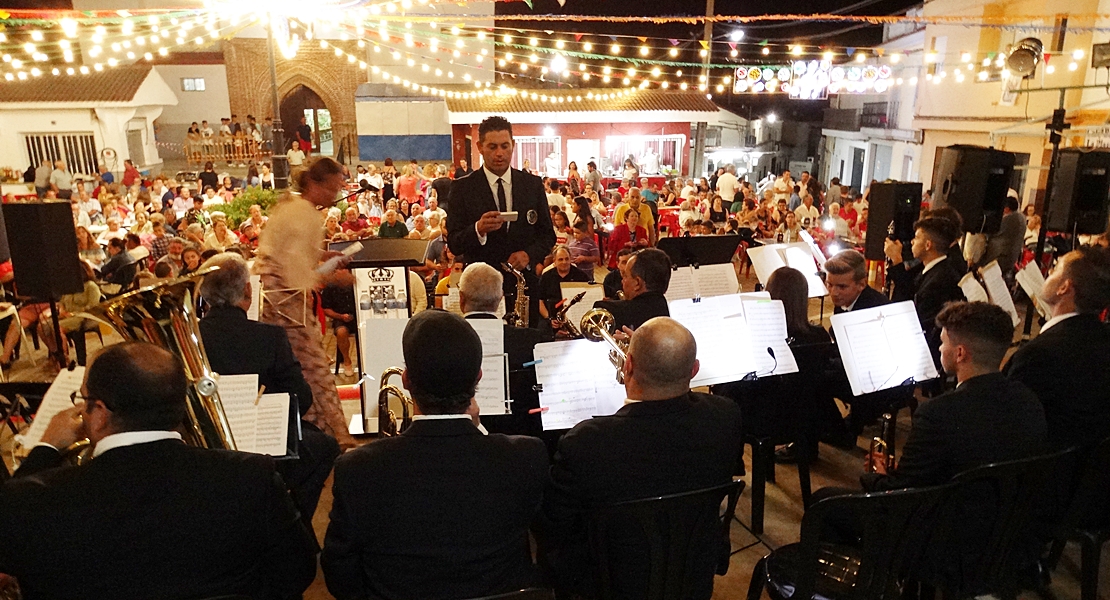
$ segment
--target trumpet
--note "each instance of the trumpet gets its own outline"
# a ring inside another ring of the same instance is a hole
[[[609,311],[595,308],[585,313],[580,321],[579,328],[583,337],[594,342],[606,341],[610,347],[609,357],[610,361],[616,369],[616,379],[618,383],[624,384],[623,366],[627,357],[628,342],[617,340],[613,335],[615,328],[615,319]]]
[[[886,471],[892,466],[893,450],[890,446],[895,425],[895,419],[891,413],[885,413],[881,420],[882,424],[879,436],[872,439],[870,447],[870,451],[868,463],[868,468],[869,472],[876,472],[877,469],[874,457],[877,453],[882,455],[882,464]]]
[[[413,401],[405,396],[400,387],[388,383],[388,379],[394,375],[401,375],[403,371],[400,367],[391,367],[382,373],[378,399],[378,432],[380,436],[389,437],[397,435],[405,431],[412,424]],[[396,415],[389,407],[390,397],[396,398],[401,403],[401,418],[399,423]]]

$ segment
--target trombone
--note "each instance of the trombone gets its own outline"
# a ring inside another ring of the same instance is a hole
[[[380,436],[385,437],[395,436],[405,431],[412,423],[413,404],[412,400],[405,396],[400,387],[388,383],[388,379],[394,375],[400,376],[404,370],[398,367],[390,367],[381,375],[378,399],[378,432]],[[389,408],[390,397],[397,399],[401,405],[401,418],[399,422],[396,414]]]
[[[618,383],[625,384],[623,368],[627,355],[629,341],[617,340],[613,335],[615,328],[615,319],[609,311],[595,308],[585,313],[580,321],[579,328],[583,337],[594,342],[604,341],[610,345],[609,360],[616,369],[616,379]]]

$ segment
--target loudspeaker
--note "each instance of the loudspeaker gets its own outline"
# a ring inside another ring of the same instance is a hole
[[[1107,230],[1110,217],[1110,151],[1071,148],[1060,150],[1051,198],[1048,203],[1046,222],[1049,231],[1082,234],[1101,234]]]
[[[44,301],[59,299],[62,295],[80,292],[83,288],[82,269],[79,262],[75,230],[71,208],[68,202],[47,202],[43,203],[9,203],[2,206],[17,291],[18,295]]]
[[[921,183],[887,181],[873,184],[870,189],[865,256],[868,260],[881,260],[885,259],[884,242],[889,237],[901,241],[906,245],[912,240],[915,234],[913,226],[919,215],[923,187]]]
[[[1000,228],[1004,203],[1009,188],[1016,157],[1013,153],[983,147],[966,145],[956,145],[942,148],[934,169],[933,180],[933,200],[937,208],[947,206],[956,210],[962,218],[964,231],[978,233],[996,233]]]

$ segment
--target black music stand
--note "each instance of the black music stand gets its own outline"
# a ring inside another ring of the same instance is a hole
[[[661,238],[656,246],[669,256],[674,267],[694,266],[727,263],[731,261],[741,243],[740,236],[726,234],[721,235],[667,238]]]

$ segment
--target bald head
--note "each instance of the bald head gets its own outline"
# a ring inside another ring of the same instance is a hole
[[[690,382],[697,370],[697,347],[693,336],[687,329],[675,320],[668,317],[656,317],[645,322],[632,336],[628,352],[631,374],[628,392],[631,399],[648,400],[673,398],[688,391]]]

